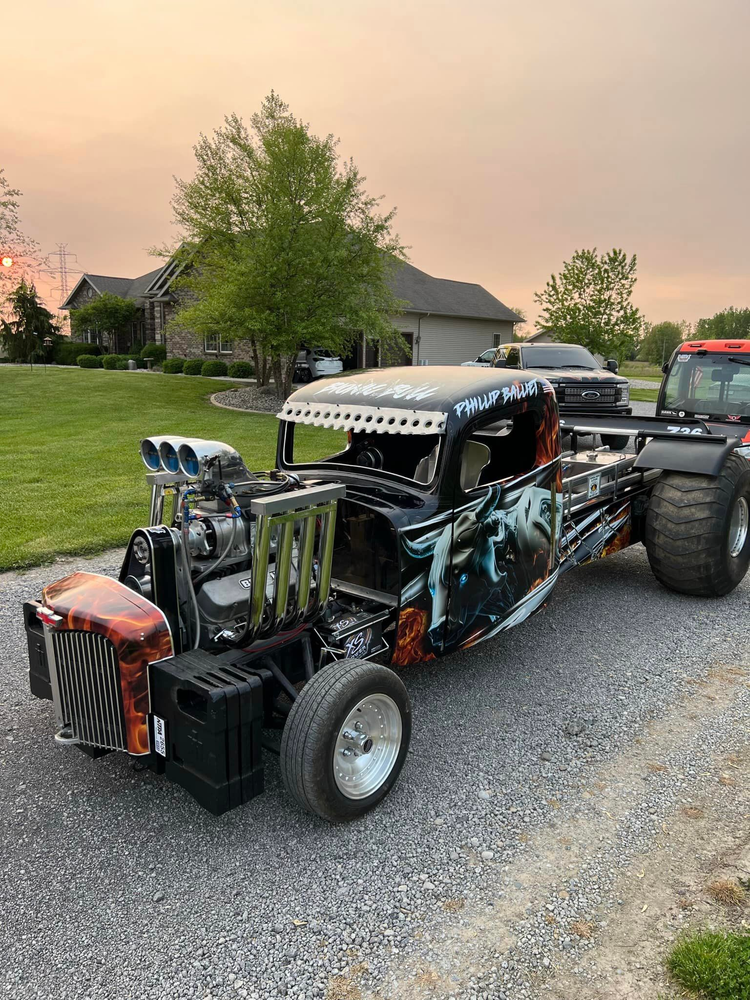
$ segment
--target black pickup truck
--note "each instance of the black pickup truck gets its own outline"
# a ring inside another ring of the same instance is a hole
[[[554,387],[561,415],[582,414],[597,416],[602,414],[628,416],[633,412],[629,404],[629,381],[618,374],[618,362],[612,358],[602,367],[588,350],[580,345],[560,343],[540,344],[511,343],[498,346],[489,366],[498,368],[523,369],[543,378]],[[627,446],[628,436],[603,434],[601,442],[615,451]]]

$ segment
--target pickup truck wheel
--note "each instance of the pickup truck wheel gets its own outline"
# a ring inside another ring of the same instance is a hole
[[[666,472],[662,473],[651,495],[647,513],[644,539],[650,564],[656,578],[667,588],[680,593],[698,596],[717,597],[729,593],[742,581],[750,564],[750,467],[745,459],[730,453],[719,476],[712,477]]]
[[[401,679],[391,669],[369,661],[348,659],[334,662],[321,670],[302,689],[291,709],[283,732],[280,755],[282,776],[287,789],[303,808],[331,822],[347,821],[362,815],[382,800],[396,781],[403,766],[411,736],[411,707],[407,691]]]
[[[629,435],[601,435],[602,444],[609,447],[613,451],[621,451],[627,446],[629,439]]]

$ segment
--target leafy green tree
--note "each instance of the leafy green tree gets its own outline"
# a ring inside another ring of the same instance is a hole
[[[7,357],[12,361],[26,362],[33,364],[34,359],[43,359],[47,356],[43,341],[48,337],[55,343],[58,339],[58,327],[49,311],[41,304],[35,286],[22,280],[8,295],[8,312],[11,317],[10,321],[0,320],[0,335]]]
[[[140,309],[134,301],[126,299],[105,291],[99,297],[79,308],[71,310],[71,328],[74,334],[81,334],[88,331],[94,331],[100,334],[107,334],[110,339],[110,348],[115,347],[120,336],[126,337],[130,346],[132,326],[140,318]]]
[[[172,323],[200,334],[247,338],[251,343],[256,370],[262,378],[265,356],[270,358],[276,382],[289,392],[296,356],[302,347],[320,347],[344,354],[363,333],[370,340],[379,340],[384,353],[401,348],[403,340],[388,318],[399,309],[387,280],[405,251],[391,229],[395,212],[380,213],[379,200],[365,193],[363,178],[352,161],[340,162],[337,142],[331,135],[319,139],[272,91],[247,126],[234,114],[209,138],[203,135],[195,149],[197,169],[192,181],[178,181],[172,208],[184,241],[179,252],[187,266],[180,284],[185,298]]]
[[[576,251],[570,261],[565,262],[559,275],[552,275],[541,293],[535,293],[535,300],[542,308],[536,324],[539,329],[551,330],[556,341],[581,344],[594,353],[621,360],[630,354],[638,339],[641,325],[641,315],[630,300],[636,280],[637,259],[635,255],[630,258],[619,248],[600,255],[594,249]]]
[[[22,193],[11,186],[0,167],[0,308],[10,289],[15,288],[19,278],[26,280],[26,273],[29,269],[30,261],[39,249],[36,242],[22,233],[19,218],[19,199]]]
[[[654,325],[650,324],[644,324],[644,335],[639,349],[638,358],[660,366],[666,361],[677,346],[690,338],[691,334],[690,326],[685,321],[679,322],[665,321]]]
[[[527,335],[526,329],[527,317],[526,311],[520,307],[512,307],[511,311],[522,317],[521,322],[513,324],[512,342],[524,340]]]
[[[750,308],[737,309],[731,307],[717,313],[711,318],[701,318],[696,325],[694,337],[697,339],[716,339],[721,340],[750,339]]]

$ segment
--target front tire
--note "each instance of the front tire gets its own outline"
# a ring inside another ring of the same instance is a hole
[[[644,541],[653,573],[664,586],[679,593],[697,596],[716,597],[728,594],[742,581],[750,564],[750,465],[742,456],[730,454],[718,476],[712,477],[669,472],[662,473],[652,493],[647,511]]]
[[[629,435],[601,435],[602,444],[609,447],[613,451],[621,451],[627,446],[629,439]]]
[[[404,763],[411,735],[411,706],[406,688],[398,675],[388,668],[370,661],[349,659],[337,661],[322,669],[305,685],[293,704],[282,735],[280,760],[283,780],[289,792],[304,809],[331,822],[343,822],[361,816],[380,802],[396,782]]]

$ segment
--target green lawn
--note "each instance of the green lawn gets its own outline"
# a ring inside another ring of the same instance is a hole
[[[658,394],[658,389],[637,389],[631,388],[630,393],[630,397],[631,401],[643,401],[656,402]]]
[[[42,564],[61,554],[92,553],[126,543],[133,529],[147,522],[149,493],[138,449],[140,438],[157,434],[173,434],[222,440],[237,448],[251,470],[274,468],[277,425],[276,417],[217,409],[209,403],[210,394],[232,385],[201,378],[129,372],[0,366],[0,488],[2,499],[2,521],[0,525],[0,570]],[[319,428],[305,428],[302,452],[315,447]]]
[[[269,469],[275,465],[276,417],[217,409],[209,403],[210,394],[231,385],[201,378],[113,371],[0,366],[0,487],[2,498],[2,524],[0,528],[0,571],[45,563],[62,554],[93,553],[126,543],[133,529],[147,522],[149,493],[138,449],[140,439],[149,435],[174,434],[225,441],[238,449],[250,469]],[[303,457],[311,458],[330,452],[329,430],[300,426],[298,446]],[[655,390],[632,390],[631,399],[656,400]]]
[[[662,375],[661,369],[658,365],[654,365],[644,362],[623,362],[618,373],[627,377],[647,378],[654,377],[661,381]]]

